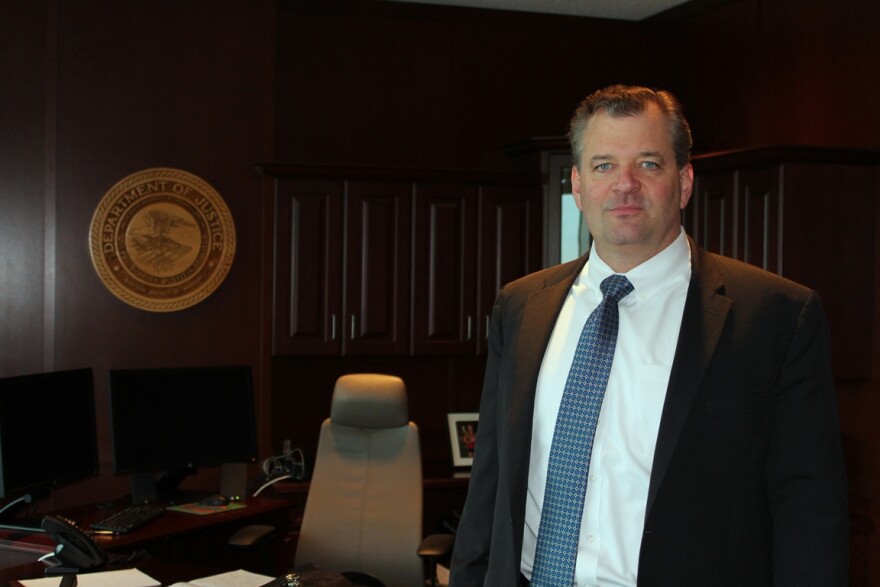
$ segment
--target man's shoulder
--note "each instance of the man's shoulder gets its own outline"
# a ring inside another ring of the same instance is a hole
[[[797,298],[807,297],[813,290],[807,286],[757,266],[735,259],[714,253],[703,251],[703,266],[711,267],[717,272],[727,292],[734,290],[749,294],[759,295],[774,292]]]
[[[502,288],[502,292],[509,294],[522,293],[527,294],[555,284],[565,280],[573,280],[576,275],[581,271],[586,261],[585,257],[581,257],[572,261],[542,269],[519,278],[507,284]]]

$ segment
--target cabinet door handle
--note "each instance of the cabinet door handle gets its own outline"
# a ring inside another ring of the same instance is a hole
[[[468,314],[467,319],[467,331],[466,340],[468,341],[472,340],[472,331],[473,323],[472,316]]]
[[[335,313],[331,313],[331,341],[335,341],[337,336],[337,317]]]
[[[351,317],[350,335],[350,339],[353,340],[355,339],[356,331],[356,318],[354,314],[352,314]]]
[[[485,317],[484,339],[487,340],[489,339],[490,316],[487,314]]]

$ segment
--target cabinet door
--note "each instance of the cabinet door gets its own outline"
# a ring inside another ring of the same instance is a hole
[[[540,186],[516,186],[486,185],[481,188],[480,199],[480,222],[478,235],[481,252],[478,273],[478,288],[479,310],[477,322],[478,351],[485,352],[488,333],[488,325],[496,296],[501,286],[540,268],[542,235],[542,192]]]
[[[729,170],[705,174],[697,177],[692,201],[684,216],[686,230],[706,250],[733,258],[779,273],[779,245],[780,208],[779,167],[774,165],[762,165],[733,171]]]
[[[476,270],[477,264],[476,233],[478,186],[459,184],[425,183],[414,187],[413,282],[413,300],[412,350],[414,354],[476,354]]]
[[[778,165],[742,168],[738,173],[738,187],[742,203],[741,222],[742,247],[740,259],[746,262],[772,272],[781,274],[780,257],[780,199],[781,195],[779,176],[780,170]]]
[[[343,182],[337,181],[279,180],[276,185],[276,201],[274,333],[274,353],[278,355],[325,355],[340,354],[341,348],[342,270]]]
[[[343,354],[406,354],[408,350],[410,273],[411,184],[367,181],[348,182],[346,199],[345,290],[344,306],[345,326]]]
[[[736,222],[737,206],[736,174],[730,171],[703,174],[696,177],[691,201],[684,211],[683,220],[685,230],[706,250],[739,259],[737,255],[737,226]]]

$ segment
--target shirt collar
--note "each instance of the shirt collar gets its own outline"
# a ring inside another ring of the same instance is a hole
[[[624,298],[622,302],[630,300],[644,301],[658,291],[678,282],[689,282],[691,271],[690,247],[683,227],[678,236],[671,244],[654,256],[624,274],[634,286],[633,294]],[[589,259],[578,278],[578,282],[586,285],[589,290],[601,300],[600,284],[607,277],[615,273],[601,258],[595,249],[595,242],[591,247]]]

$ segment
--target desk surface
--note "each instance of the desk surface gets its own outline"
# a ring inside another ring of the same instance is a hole
[[[171,510],[146,525],[128,534],[95,537],[97,543],[110,553],[127,553],[138,550],[145,550],[150,554],[135,566],[164,583],[190,579],[229,569],[222,564],[228,562],[227,552],[217,553],[219,548],[224,548],[226,539],[238,528],[254,523],[269,523],[277,528],[282,536],[287,532],[289,503],[285,500],[259,497],[243,500],[246,507],[207,515],[198,515]],[[0,530],[0,557],[8,561],[0,571],[0,586],[8,585],[12,579],[43,577],[44,566],[36,560],[55,546],[50,537],[43,533],[30,533],[12,530]],[[83,529],[126,506],[120,504],[111,506],[101,505],[89,505],[57,512],[75,521]],[[141,564],[154,565],[160,574],[154,575]]]
[[[245,499],[242,503],[247,507],[237,509],[223,510],[206,515],[200,515],[176,511],[169,511],[135,531],[127,534],[95,536],[96,542],[108,551],[116,551],[140,546],[158,540],[166,540],[173,537],[200,531],[221,524],[249,523],[255,518],[262,515],[286,512],[289,507],[288,501],[258,497]],[[94,523],[125,507],[124,505],[105,506],[97,505],[91,505],[60,512],[66,517],[74,521],[82,528],[87,528]]]
[[[223,572],[223,570],[182,563],[175,563],[153,558],[146,558],[133,566],[165,586],[178,582],[190,581],[199,578]],[[42,564],[36,563],[28,566],[33,572],[29,575],[18,575],[6,577],[5,571],[0,571],[0,585],[12,587],[21,587],[20,579],[36,578],[42,576]]]

